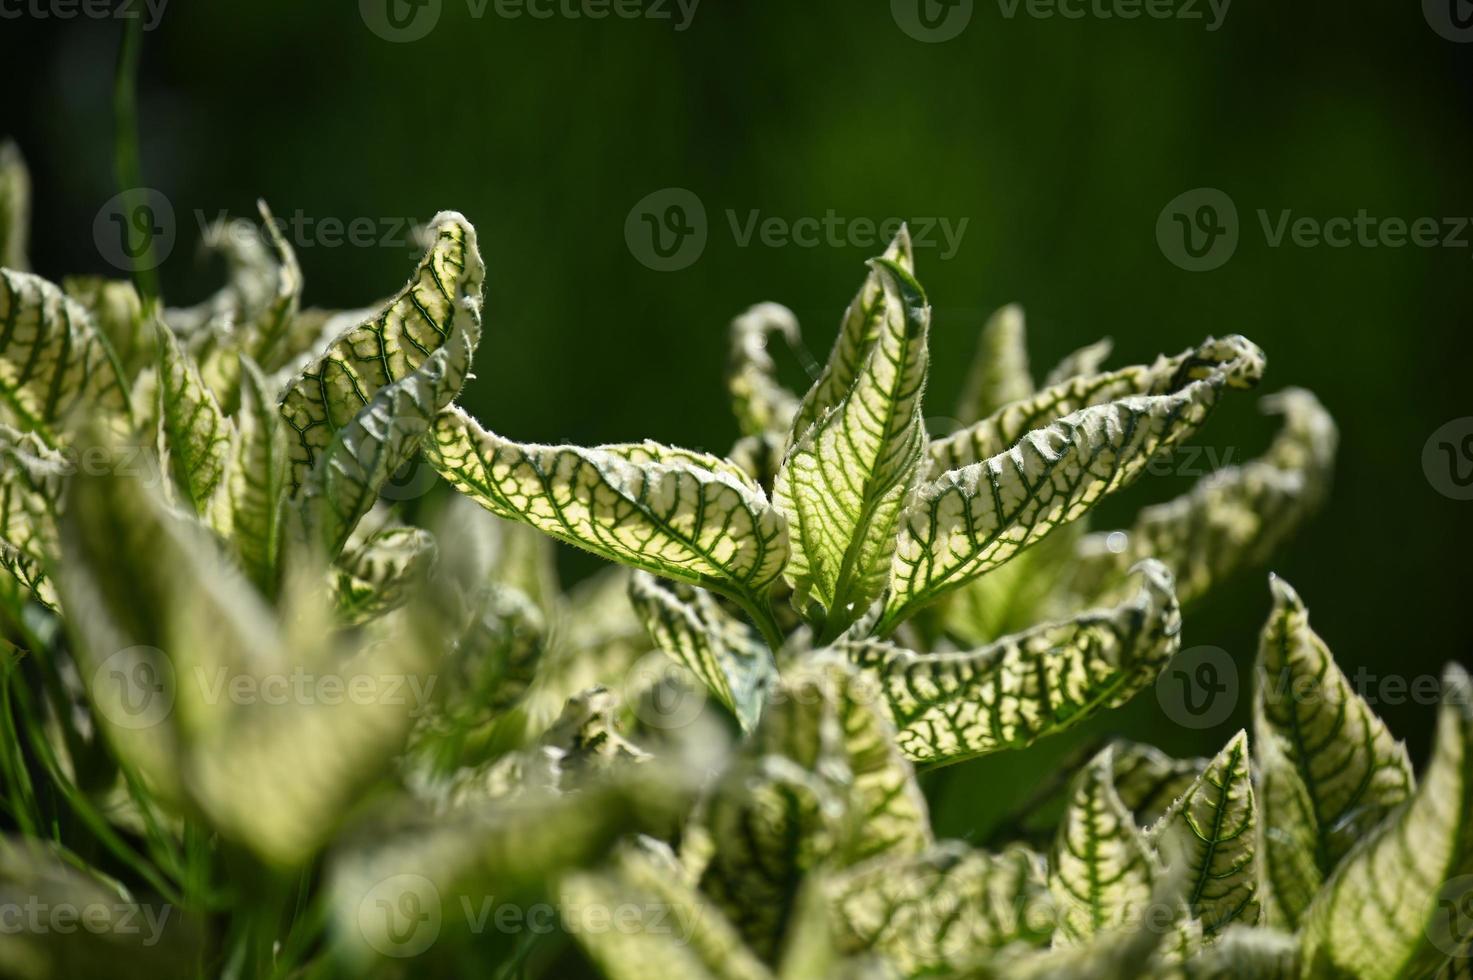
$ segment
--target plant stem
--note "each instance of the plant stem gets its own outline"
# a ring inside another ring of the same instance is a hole
[[[142,36],[142,18],[134,18],[126,21],[115,74],[113,99],[114,121],[115,177],[123,197],[124,213],[131,218],[141,204],[139,198],[142,188],[137,116],[137,75]],[[133,261],[133,278],[140,297],[146,306],[153,306],[159,295],[155,266],[153,235],[150,229],[145,234],[142,253]]]
[[[756,627],[775,656],[786,641],[769,602],[765,599],[737,599]]]

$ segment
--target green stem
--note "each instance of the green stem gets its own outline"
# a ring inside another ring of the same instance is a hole
[[[142,204],[139,199],[142,189],[137,116],[137,75],[142,36],[142,18],[126,20],[115,73],[113,100],[115,127],[115,176],[123,197],[124,213],[131,217]],[[153,306],[159,295],[154,256],[154,245],[151,232],[145,232],[142,254],[133,261],[133,277],[138,293],[146,306]]]
[[[759,631],[775,656],[786,641],[769,602],[765,599],[738,598],[737,600]]]

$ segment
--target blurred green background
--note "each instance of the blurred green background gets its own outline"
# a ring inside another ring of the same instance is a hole
[[[954,255],[921,248],[917,271],[935,306],[930,415],[947,416],[985,315],[1009,300],[1026,306],[1036,372],[1102,334],[1116,339],[1115,364],[1133,363],[1222,332],[1244,332],[1269,352],[1268,390],[1302,384],[1320,395],[1343,429],[1337,484],[1329,506],[1275,559],[1346,668],[1411,678],[1470,655],[1469,568],[1473,505],[1440,494],[1423,473],[1422,448],[1437,427],[1473,412],[1468,386],[1472,232],[1457,247],[1271,247],[1258,215],[1303,217],[1473,215],[1470,50],[1437,36],[1415,4],[1233,3],[1216,31],[1205,20],[1029,17],[1025,8],[978,0],[962,33],[941,44],[911,38],[884,0],[841,5],[703,0],[683,31],[672,20],[474,15],[465,0],[444,0],[432,31],[408,44],[375,35],[355,3],[171,3],[145,41],[140,95],[144,180],[173,202],[178,240],[160,272],[171,304],[202,299],[221,274],[197,249],[202,224],[222,211],[251,216],[259,195],[282,217],[369,219],[378,230],[454,207],[477,224],[488,268],[488,331],[466,403],[489,427],[522,440],[596,442],[645,437],[722,452],[735,436],[722,385],[728,319],[756,300],[779,300],[799,313],[811,351],[821,359],[875,246],[740,243],[727,218],[942,218],[966,228]],[[111,84],[117,22],[25,17],[0,21],[0,56],[8,86],[0,128],[20,140],[36,179],[35,266],[45,275],[110,271],[91,238],[96,211],[112,194]],[[1123,731],[1185,754],[1212,750],[1249,719],[1246,696],[1223,724],[1203,731],[1173,725],[1150,692],[1076,736],[927,776],[942,833],[975,834],[1091,733]],[[297,238],[310,305],[359,306],[399,287],[416,257],[407,244],[336,245]],[[1176,195],[1202,186],[1222,189],[1237,205],[1241,239],[1230,261],[1209,272],[1182,271],[1157,246],[1157,218]],[[666,187],[688,188],[704,203],[710,235],[697,261],[675,272],[647,269],[626,246],[625,220],[641,198]],[[1253,571],[1189,610],[1184,643],[1231,650],[1244,683],[1269,601],[1264,572]],[[1273,431],[1247,396],[1231,399],[1195,443],[1238,462],[1258,452]],[[1183,492],[1191,479],[1151,475],[1106,508],[1095,526],[1120,526],[1140,505]],[[1384,701],[1376,706],[1424,759],[1432,708]],[[804,385],[796,358],[783,368]],[[574,555],[570,576],[591,567]]]

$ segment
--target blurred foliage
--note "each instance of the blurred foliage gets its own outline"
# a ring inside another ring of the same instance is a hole
[[[196,249],[202,228],[221,211],[248,216],[260,195],[283,217],[427,221],[439,208],[456,207],[480,227],[487,266],[487,337],[466,407],[515,438],[593,443],[647,437],[723,453],[736,433],[717,391],[729,318],[759,298],[788,303],[822,349],[852,288],[856,263],[879,249],[738,246],[725,216],[944,217],[969,221],[957,255],[919,254],[934,307],[933,384],[955,391],[985,315],[1007,301],[1025,305],[1037,367],[1105,333],[1116,339],[1115,363],[1131,363],[1211,334],[1248,333],[1268,351],[1270,390],[1291,382],[1315,389],[1343,427],[1338,477],[1327,507],[1274,561],[1316,607],[1347,672],[1434,674],[1446,659],[1471,659],[1463,609],[1470,506],[1438,495],[1420,469],[1422,443],[1442,423],[1467,413],[1469,248],[1269,248],[1257,215],[1471,215],[1468,53],[1431,32],[1415,6],[1234,5],[1216,33],[1197,22],[1004,18],[996,4],[979,4],[969,29],[947,44],[921,44],[899,31],[886,5],[701,4],[688,31],[655,21],[475,18],[452,0],[426,40],[390,45],[366,29],[353,4],[173,4],[144,43],[140,106],[144,179],[174,203],[179,239],[160,275],[171,304],[201,300],[219,278]],[[19,96],[3,100],[0,130],[18,139],[32,164],[38,215],[32,258],[40,273],[111,272],[90,238],[95,209],[112,194],[110,84],[118,33],[115,23],[27,19],[0,23],[0,61]],[[1145,697],[1061,740],[928,776],[941,834],[971,830],[1042,770],[1103,729],[1170,745],[1178,756],[1212,750],[1248,718],[1248,698],[1216,729],[1187,733]],[[1163,258],[1153,235],[1158,212],[1179,192],[1218,186],[1237,202],[1243,235],[1234,258],[1215,272],[1186,273]],[[622,229],[632,204],[668,185],[694,190],[710,215],[710,239],[700,261],[676,273],[651,272],[628,253]],[[360,282],[396,282],[416,249],[297,243],[311,305],[358,304]],[[1265,612],[1262,575],[1250,572],[1192,611],[1183,645],[1212,644],[1234,652],[1245,691],[1255,628]],[[1272,428],[1241,401],[1204,436],[1238,461],[1253,456]],[[1098,526],[1118,526],[1138,505],[1175,496],[1192,482],[1186,476],[1147,479],[1102,513]],[[1432,713],[1411,701],[1375,707],[1424,759]]]

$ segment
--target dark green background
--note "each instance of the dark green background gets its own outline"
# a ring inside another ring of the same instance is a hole
[[[1468,657],[1470,504],[1446,499],[1423,477],[1421,448],[1438,425],[1473,412],[1467,386],[1471,248],[1269,248],[1256,214],[1420,216],[1472,215],[1469,51],[1435,35],[1414,3],[1235,2],[1216,33],[1199,21],[1004,18],[993,0],[981,0],[965,33],[944,44],[922,44],[899,30],[887,3],[703,2],[686,32],[662,21],[470,18],[464,0],[446,0],[437,28],[418,43],[390,44],[368,31],[354,3],[175,2],[145,42],[141,96],[145,180],[174,202],[180,239],[161,275],[171,302],[201,299],[219,273],[197,257],[197,211],[250,214],[259,194],[281,215],[427,219],[440,208],[460,209],[477,225],[488,266],[488,332],[466,402],[492,428],[523,439],[593,442],[645,437],[722,451],[735,435],[721,385],[728,318],[756,300],[775,299],[796,309],[820,358],[873,249],[737,246],[724,212],[785,217],[942,217],[970,221],[956,257],[921,251],[917,270],[935,305],[931,415],[946,415],[987,312],[1009,300],[1027,307],[1036,369],[1101,334],[1115,337],[1117,365],[1180,349],[1211,333],[1244,332],[1269,352],[1268,391],[1294,383],[1314,389],[1338,418],[1344,440],[1331,504],[1276,560],[1345,666],[1410,677]],[[91,241],[92,217],[111,193],[110,78],[118,28],[114,23],[0,20],[0,59],[8,86],[0,129],[18,137],[35,170],[39,272],[108,271]],[[1165,260],[1154,239],[1158,213],[1179,192],[1217,186],[1236,200],[1243,232],[1236,256],[1214,272],[1186,273]],[[624,218],[642,196],[666,186],[688,187],[706,203],[712,234],[700,261],[679,272],[650,272],[625,248]],[[1060,738],[1029,754],[970,764],[929,777],[943,832],[962,834],[1040,777],[1071,741]],[[312,305],[359,305],[397,288],[413,264],[408,248],[298,245]],[[1247,667],[1269,602],[1263,571],[1241,577],[1189,612],[1185,645],[1221,645]],[[1224,726],[1201,733],[1171,725],[1150,693],[1092,728],[1147,734],[1179,754],[1211,750],[1248,718],[1246,698]],[[1195,442],[1241,459],[1258,452],[1273,430],[1238,396]],[[1182,490],[1188,481],[1151,476],[1107,509],[1100,527]],[[1378,705],[1420,760],[1428,747],[1430,707]]]

